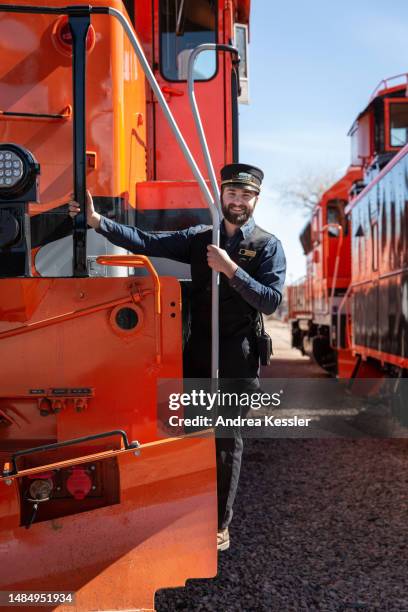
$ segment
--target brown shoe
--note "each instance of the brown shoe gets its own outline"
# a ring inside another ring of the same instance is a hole
[[[217,548],[219,551],[223,551],[228,549],[230,545],[229,531],[228,528],[223,529],[225,530],[221,530],[217,532]]]

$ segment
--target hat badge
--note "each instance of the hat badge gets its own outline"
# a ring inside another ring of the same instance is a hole
[[[249,181],[253,179],[252,175],[244,172],[240,172],[237,176],[238,179],[244,180],[248,180]]]

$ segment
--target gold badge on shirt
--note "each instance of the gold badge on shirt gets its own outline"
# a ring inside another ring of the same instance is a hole
[[[253,258],[257,255],[256,251],[244,249],[245,248],[241,248],[239,251],[239,255],[251,258]]]

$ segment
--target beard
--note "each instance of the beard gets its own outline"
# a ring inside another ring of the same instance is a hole
[[[231,211],[232,203],[228,207],[222,202],[222,211],[225,219],[234,225],[241,226],[246,223],[251,216],[252,211],[247,208],[243,209],[242,212],[237,213]]]

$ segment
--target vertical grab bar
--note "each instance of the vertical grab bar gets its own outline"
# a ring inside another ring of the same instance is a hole
[[[82,277],[87,276],[87,256],[86,252],[87,240],[87,226],[85,206],[86,194],[86,127],[85,123],[86,111],[86,39],[90,23],[89,7],[77,7],[77,11],[69,14],[69,24],[73,41],[72,66],[73,106],[73,136],[74,154],[73,167],[74,199],[80,204],[80,212],[74,219],[73,244],[73,275]]]
[[[206,43],[196,47],[190,54],[188,64],[188,92],[194,120],[198,134],[212,188],[215,204],[209,206],[212,218],[213,229],[212,232],[212,243],[219,248],[220,244],[220,225],[222,217],[220,195],[215,173],[196,100],[194,89],[194,68],[195,62],[199,54],[204,51],[223,51],[232,53],[238,55],[238,51],[235,47],[228,45],[220,45],[212,43]],[[219,375],[219,273],[212,269],[212,282],[211,325],[211,379],[218,379]]]

